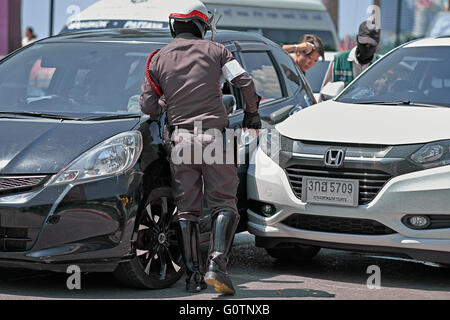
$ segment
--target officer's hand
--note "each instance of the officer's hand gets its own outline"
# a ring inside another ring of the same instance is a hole
[[[243,128],[254,129],[261,129],[262,126],[261,119],[258,112],[251,113],[245,112],[245,114],[242,125]]]

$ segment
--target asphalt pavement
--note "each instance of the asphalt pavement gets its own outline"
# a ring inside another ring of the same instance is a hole
[[[227,300],[231,299],[246,300],[392,300],[430,300],[450,299],[450,268],[431,263],[343,251],[323,249],[312,261],[305,263],[292,263],[282,262],[269,256],[264,249],[254,247],[254,236],[246,233],[236,235],[230,262],[230,273],[237,291],[236,295],[231,297],[218,295],[211,287],[199,294],[189,294],[185,292],[183,278],[170,288],[159,290],[141,290],[123,287],[115,279],[112,274],[104,273],[82,274],[81,290],[68,290],[66,284],[68,275],[48,272],[6,269],[0,269],[0,300],[11,299],[28,299],[32,300],[51,299],[127,299],[138,300],[142,299],[171,300]],[[367,269],[371,266],[378,266],[381,273],[379,289],[368,288],[368,280],[371,275]]]

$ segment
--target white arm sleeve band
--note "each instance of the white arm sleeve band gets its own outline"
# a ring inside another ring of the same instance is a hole
[[[245,73],[246,72],[241,66],[237,60],[232,60],[224,65],[222,69],[223,72],[223,76],[230,82],[237,77]]]

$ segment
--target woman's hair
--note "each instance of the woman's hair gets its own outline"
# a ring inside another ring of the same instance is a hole
[[[29,27],[26,27],[26,31],[27,30],[31,33],[34,38],[36,38],[36,34],[35,36],[34,31],[32,27],[31,26],[27,26]]]
[[[325,55],[325,50],[321,39],[317,36],[310,34],[306,34],[302,36],[300,40],[300,43],[307,42],[314,44],[316,50],[322,58],[323,61],[325,58],[324,53]]]

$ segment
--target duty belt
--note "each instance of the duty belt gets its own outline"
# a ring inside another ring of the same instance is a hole
[[[169,133],[172,134],[175,130],[180,129],[190,131],[195,131],[196,129],[202,133],[204,133],[208,131],[209,130],[218,130],[224,133],[226,129],[224,128],[221,129],[217,128],[203,128],[202,126],[201,131],[199,127],[197,127],[186,125],[170,125],[172,126],[168,126]]]

